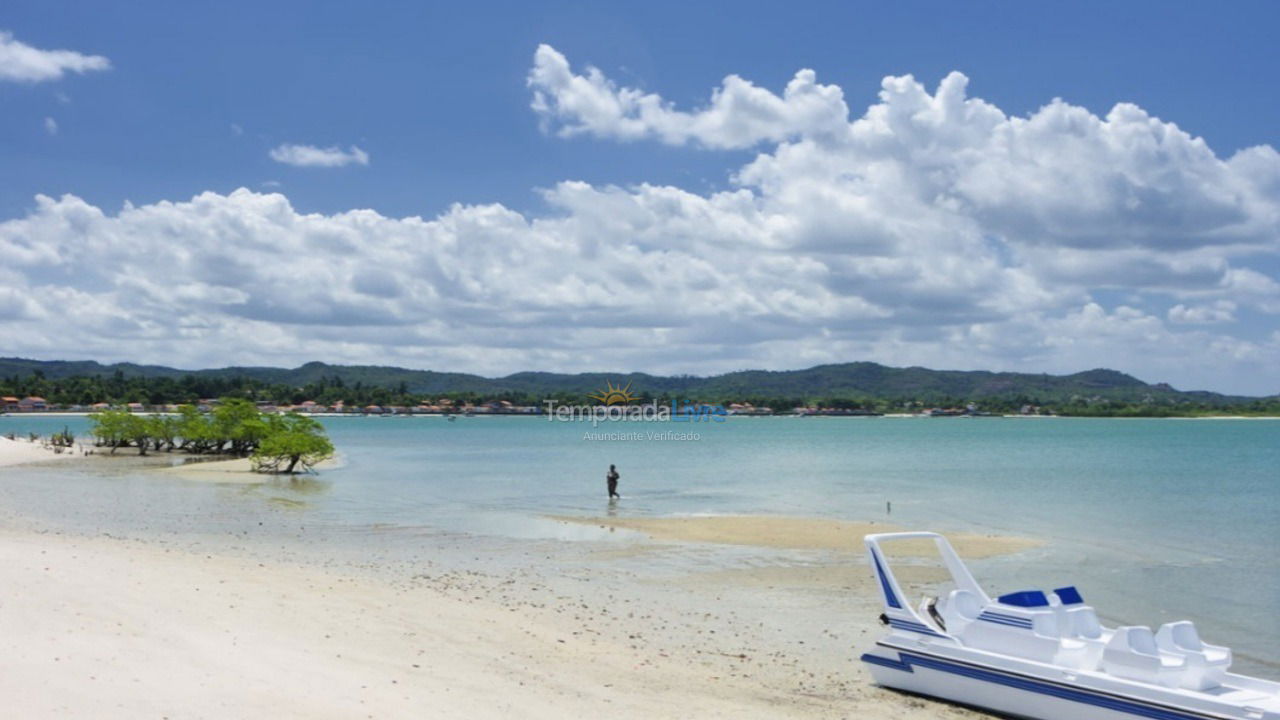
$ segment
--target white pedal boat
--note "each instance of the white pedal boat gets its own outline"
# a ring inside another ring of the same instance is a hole
[[[1041,720],[1113,720],[1141,718],[1160,720],[1280,720],[1280,683],[1230,673],[1231,650],[1201,642],[1192,622],[1168,623],[1154,633],[1147,626],[1104,628],[1073,586],[1050,591],[1030,590],[1006,594],[992,600],[980,587],[944,537],[930,532],[870,534],[864,539],[885,607],[882,619],[890,628],[889,634],[862,656],[877,684],[1010,715]],[[909,605],[880,547],[884,542],[933,539],[955,586],[944,599],[925,598],[916,609]]]

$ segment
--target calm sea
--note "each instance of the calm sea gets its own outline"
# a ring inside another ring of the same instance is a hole
[[[299,521],[353,535],[372,527],[426,527],[513,540],[567,537],[563,526],[539,519],[549,514],[601,515],[607,511],[604,476],[611,462],[621,473],[619,513],[646,515],[768,513],[885,520],[911,528],[1016,534],[1043,539],[1047,544],[1016,559],[981,564],[981,579],[993,591],[1074,584],[1110,621],[1149,624],[1192,617],[1207,640],[1234,646],[1243,668],[1276,678],[1280,654],[1280,420],[840,418],[730,418],[725,423],[560,423],[538,418],[497,417],[417,418],[326,418],[324,422],[346,463],[297,492]],[[0,494],[16,511],[95,530],[138,526],[141,506],[149,529],[191,525],[232,529],[254,518],[242,491],[164,480],[152,474],[126,472],[106,478],[63,470],[0,468]],[[83,418],[0,417],[0,433],[86,428]],[[697,433],[698,440],[648,439],[648,433]],[[637,439],[596,440],[587,433],[637,433]]]

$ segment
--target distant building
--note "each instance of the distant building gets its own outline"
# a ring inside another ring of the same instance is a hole
[[[726,411],[728,415],[769,415],[773,414],[772,408],[762,406],[758,407],[747,401],[742,403],[732,403],[727,406]]]
[[[145,411],[145,406],[141,403],[133,402],[126,405],[128,411],[132,413],[137,412],[141,412]]]
[[[44,398],[35,396],[30,396],[22,399],[18,403],[18,409],[21,411],[43,411],[48,409],[47,403]]]
[[[20,404],[19,398],[12,396],[0,397],[0,410],[7,412],[15,412],[20,409],[19,402]]]

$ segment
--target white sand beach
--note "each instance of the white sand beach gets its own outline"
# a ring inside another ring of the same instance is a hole
[[[601,598],[564,595],[538,584],[514,585],[514,578],[455,572],[393,580],[294,563],[180,549],[124,539],[68,536],[11,529],[0,532],[0,693],[13,717],[128,719],[143,717],[198,718],[694,718],[907,718],[974,717],[969,711],[914,699],[871,686],[854,661],[827,668],[806,659],[803,643],[782,649],[759,646],[718,612],[693,615],[659,607],[611,615],[596,608]],[[837,628],[843,646],[860,636],[851,628]]]
[[[40,443],[21,439],[11,440],[0,436],[0,467],[10,466],[61,459],[68,459],[77,455],[74,451],[68,450],[58,454],[52,449],[43,447]]]

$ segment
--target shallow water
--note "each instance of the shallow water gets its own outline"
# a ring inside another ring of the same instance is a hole
[[[235,533],[295,522],[337,544],[366,542],[372,532],[455,532],[514,542],[537,540],[627,540],[627,535],[544,520],[550,514],[602,515],[609,511],[603,478],[610,462],[619,467],[623,500],[611,511],[628,514],[773,513],[890,521],[906,527],[1016,534],[1045,539],[1045,546],[1009,560],[981,563],[981,580],[993,591],[1074,584],[1111,621],[1150,624],[1190,617],[1209,641],[1234,646],[1242,669],[1277,678],[1280,596],[1280,421],[1091,419],[801,418],[731,418],[725,423],[560,423],[538,418],[498,417],[458,418],[324,418],[345,463],[314,482],[261,487],[203,486],[125,468],[105,478],[97,473],[45,467],[0,469],[0,489],[10,509],[82,530]],[[86,428],[83,418],[0,417],[0,433]],[[640,440],[604,441],[584,439],[588,432],[639,432]],[[698,433],[697,441],[645,440],[646,432]],[[727,562],[741,561],[741,549],[724,553]]]

